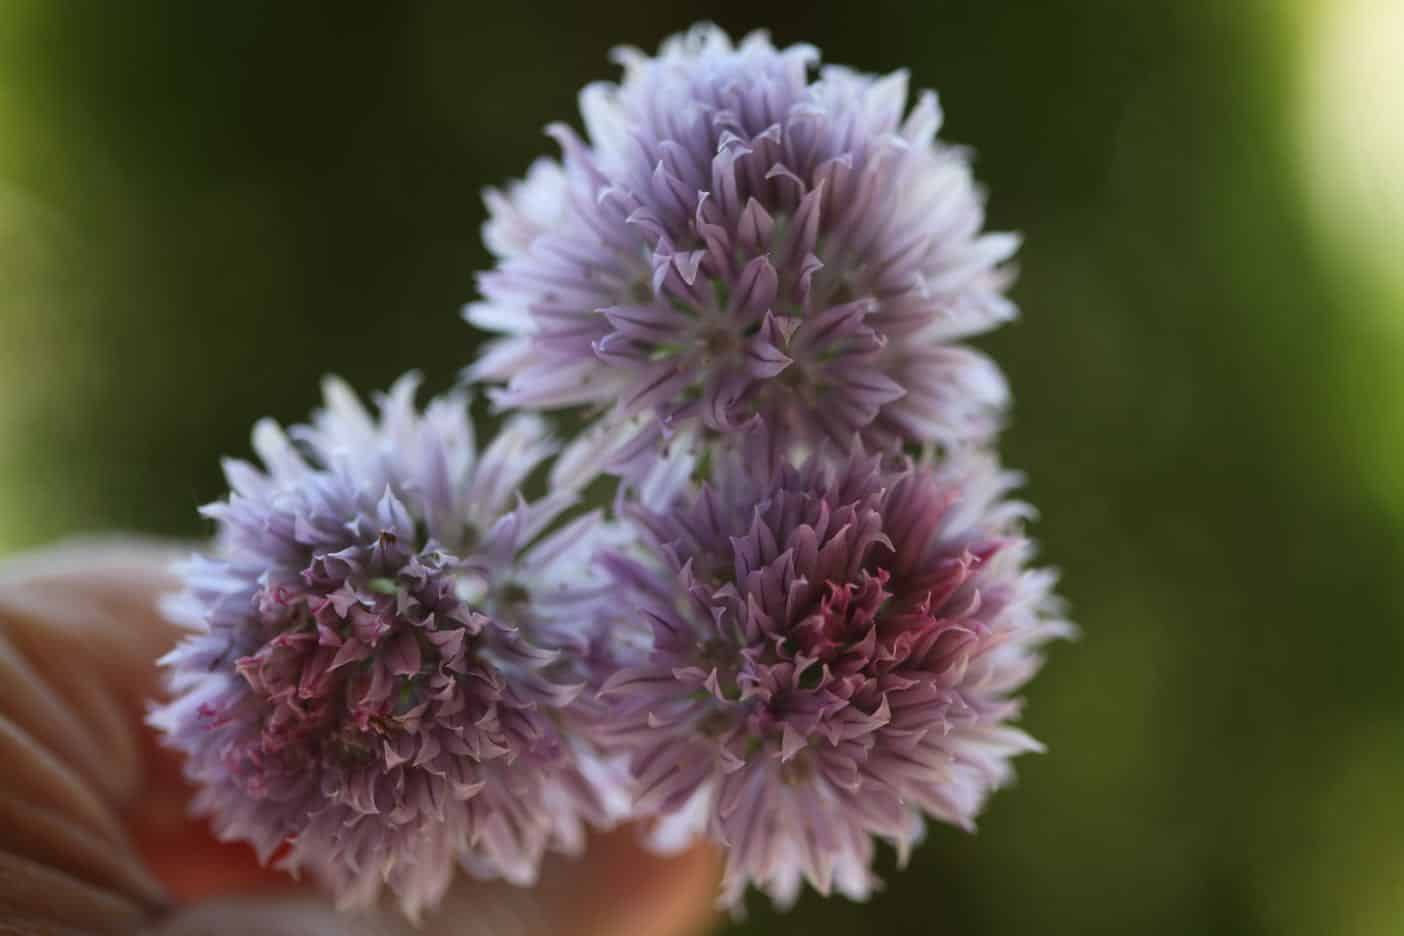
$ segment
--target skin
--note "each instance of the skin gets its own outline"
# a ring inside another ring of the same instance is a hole
[[[247,845],[216,842],[204,822],[187,817],[190,791],[181,777],[179,759],[162,749],[142,721],[146,705],[161,689],[155,661],[180,638],[180,631],[156,613],[156,601],[175,586],[167,568],[180,551],[150,543],[112,542],[72,545],[0,563],[0,932],[48,936],[148,933],[176,936],[350,934],[354,936],[535,936],[541,934],[680,936],[704,932],[712,921],[720,861],[708,847],[664,859],[641,852],[633,829],[596,836],[584,858],[548,861],[539,884],[531,890],[459,879],[442,906],[416,929],[391,909],[366,914],[339,914],[310,886],[259,866]]]

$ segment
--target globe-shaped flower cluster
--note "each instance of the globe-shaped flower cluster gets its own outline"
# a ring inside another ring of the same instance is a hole
[[[233,494],[204,510],[218,525],[217,553],[188,565],[188,590],[170,608],[199,631],[167,656],[177,697],[152,715],[170,743],[187,754],[187,774],[200,788],[195,807],[212,816],[217,835],[251,842],[266,862],[287,842],[281,864],[323,876],[346,906],[364,906],[388,883],[411,916],[440,899],[457,864],[475,874],[530,883],[547,847],[579,848],[582,820],[609,821],[605,795],[587,779],[598,767],[564,731],[582,684],[571,656],[569,609],[586,594],[592,515],[543,535],[574,497],[567,491],[529,505],[515,493],[519,484],[553,449],[539,420],[515,418],[482,453],[477,452],[463,399],[451,396],[415,411],[413,377],[401,380],[383,400],[377,421],[339,381],[328,382],[326,407],[312,425],[293,430],[291,439],[270,422],[259,425],[254,442],[265,469],[234,460],[225,465]]]
[[[935,140],[942,117],[933,93],[923,94],[908,114],[905,72],[880,79],[831,66],[810,78],[818,53],[807,45],[778,50],[759,34],[734,47],[720,30],[701,28],[666,43],[657,59],[622,51],[623,83],[591,85],[580,97],[587,139],[562,124],[550,127],[563,149],[561,161],[539,160],[523,182],[487,197],[492,215],[484,235],[502,262],[480,279],[483,300],[467,308],[470,322],[506,334],[470,370],[479,379],[508,381],[498,400],[515,407],[599,406],[614,422],[637,429],[640,447],[661,435],[692,429],[723,435],[758,417],[795,442],[825,439],[845,448],[858,436],[881,448],[920,438],[948,442],[987,438],[995,428],[1007,391],[991,362],[954,341],[1008,320],[1014,310],[1002,293],[1016,237],[982,232],[983,206],[964,154]]]
[[[1067,634],[1049,572],[1033,569],[1023,507],[992,450],[1007,394],[995,365],[960,342],[1013,316],[1004,294],[1015,237],[984,232],[982,201],[965,154],[936,140],[941,114],[929,92],[908,109],[905,74],[879,78],[817,64],[817,52],[702,27],[666,42],[657,57],[622,51],[623,81],[587,87],[581,98],[585,135],[554,125],[563,156],[536,162],[523,181],[487,195],[486,241],[498,258],[467,318],[498,335],[466,372],[509,415],[480,452],[464,391],[415,407],[415,378],[400,380],[370,413],[335,380],[313,422],[285,433],[267,422],[253,436],[262,467],[229,461],[230,497],[205,509],[218,528],[212,550],[186,566],[186,590],[170,607],[194,632],[168,658],[172,695],[152,716],[186,763],[218,835],[252,842],[264,860],[315,872],[346,907],[368,905],[387,884],[410,916],[436,904],[459,866],[471,874],[530,884],[548,850],[580,851],[588,828],[634,818],[660,848],[707,838],[726,852],[721,903],[739,909],[750,886],[788,904],[804,885],[861,899],[873,891],[876,843],[890,842],[904,860],[930,819],[970,828],[989,793],[1011,777],[1010,759],[1038,745],[1014,724],[1044,641]],[[557,447],[545,419],[563,409],[575,437]]]
[[[973,452],[937,464],[866,454],[788,463],[754,442],[717,458],[710,483],[683,490],[657,508],[638,506],[631,511],[646,535],[635,554],[613,554],[607,566],[638,613],[610,619],[615,656],[601,692],[613,705],[609,721],[612,744],[630,754],[639,812],[661,817],[664,840],[700,831],[729,846],[722,899],[735,905],[752,882],[783,903],[793,900],[803,879],[819,890],[863,898],[872,890],[873,837],[890,841],[903,857],[922,834],[922,814],[969,828],[988,792],[1009,779],[1008,758],[1038,745],[1007,722],[1019,712],[1014,693],[1038,668],[1037,645],[1064,632],[1048,573],[1025,570],[1031,546],[1017,531],[1025,507],[1003,499],[1014,478]]]

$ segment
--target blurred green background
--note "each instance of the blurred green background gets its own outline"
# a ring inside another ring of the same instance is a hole
[[[1022,761],[1019,785],[995,797],[977,837],[935,828],[913,865],[867,906],[807,897],[787,916],[756,902],[738,933],[1368,934],[1404,932],[1404,564],[1404,375],[1395,366],[1404,347],[1404,5],[1394,0],[1093,0],[599,4],[73,4],[9,0],[0,24],[0,547],[11,551],[82,531],[122,528],[188,536],[205,532],[193,508],[221,493],[217,457],[244,452],[256,417],[302,418],[329,369],[369,390],[416,366],[440,389],[473,354],[475,338],[456,316],[483,265],[481,188],[518,174],[549,146],[541,126],[573,115],[582,83],[613,74],[605,52],[619,42],[647,47],[699,18],[819,44],[828,60],[880,71],[909,66],[915,84],[942,92],[949,138],[975,147],[994,226],[1022,230],[1021,321],[983,342],[1006,366],[1018,399],[1004,448],[1043,516],[1035,530],[1085,636],[1058,648],[1029,695],[1027,724],[1051,752]]]

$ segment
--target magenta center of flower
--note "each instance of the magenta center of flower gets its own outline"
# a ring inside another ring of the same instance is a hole
[[[880,568],[873,574],[862,570],[857,581],[845,584],[827,583],[817,610],[800,621],[794,629],[792,639],[798,651],[808,657],[824,661],[834,661],[855,651],[863,652],[865,656],[871,652],[879,612],[891,596],[885,587],[890,577],[886,570]]]
[[[324,562],[307,571],[300,586],[275,586],[259,595],[258,620],[264,643],[234,664],[252,692],[235,711],[212,713],[214,724],[233,717],[255,721],[257,728],[227,752],[227,758],[251,795],[264,795],[285,788],[294,774],[306,782],[319,780],[324,791],[344,796],[360,811],[378,812],[394,794],[369,783],[356,787],[356,775],[381,778],[400,769],[419,768],[441,776],[448,770],[446,754],[488,754],[502,747],[482,738],[479,730],[496,696],[496,676],[475,659],[482,618],[458,601],[452,576],[417,558],[392,576],[327,577]],[[466,692],[464,682],[469,674],[481,675],[482,692]]]

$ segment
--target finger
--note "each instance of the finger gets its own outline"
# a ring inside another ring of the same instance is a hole
[[[143,698],[155,683],[154,660],[177,636],[155,611],[156,598],[172,584],[166,572],[171,552],[148,544],[80,544],[0,564],[0,813],[0,827],[6,831],[0,849],[0,923],[22,932],[123,932],[164,903],[164,892],[136,857],[121,816],[143,788],[143,768],[139,735]]]
[[[149,907],[115,889],[87,882],[80,877],[6,850],[0,850],[0,933],[36,936],[121,936],[137,931],[148,916]]]
[[[594,838],[585,857],[549,859],[539,883],[530,889],[460,880],[438,908],[416,927],[392,909],[352,914],[339,913],[314,896],[217,899],[177,911],[154,931],[155,936],[233,936],[253,932],[268,936],[485,936],[687,936],[705,931],[713,921],[719,862],[711,847],[701,847],[663,859],[640,848],[634,830],[626,829]]]
[[[111,800],[130,799],[142,778],[139,743],[140,712],[158,682],[155,659],[175,642],[179,631],[155,610],[158,597],[175,586],[167,570],[173,553],[147,544],[70,546],[0,564],[0,615],[6,647],[0,665],[15,682],[0,698],[6,716],[13,718]]]

